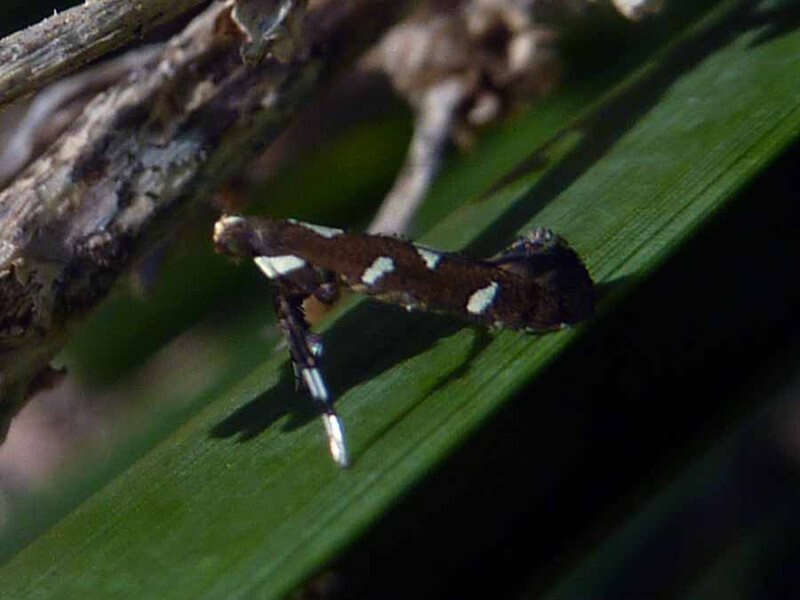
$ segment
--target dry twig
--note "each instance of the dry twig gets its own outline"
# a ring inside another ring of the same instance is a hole
[[[0,40],[0,106],[18,97],[39,89],[52,80],[64,76],[97,58],[140,38],[147,31],[207,2],[207,0],[151,0],[147,1],[93,0],[56,14],[34,25]]]
[[[559,31],[596,0],[555,0],[548,2],[533,0],[460,0],[456,2],[431,2],[421,4],[412,16],[393,27],[362,63],[363,67],[379,70],[389,76],[395,89],[415,108],[415,129],[404,167],[370,227],[371,232],[406,233],[439,168],[447,143],[451,138],[462,146],[468,145],[476,128],[497,119],[520,99],[527,101],[548,91],[557,84],[559,67],[555,44]],[[660,10],[663,0],[612,0],[617,11],[633,21]]]

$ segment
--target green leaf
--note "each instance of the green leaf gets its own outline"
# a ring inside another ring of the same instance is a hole
[[[281,597],[333,559],[444,459],[579,338],[594,336],[595,322],[543,337],[465,328],[445,317],[406,314],[395,308],[360,302],[326,325],[326,371],[347,429],[354,466],[342,472],[327,457],[323,429],[309,403],[294,392],[283,352],[275,352],[241,379],[233,363],[215,366],[222,374],[201,393],[172,391],[158,384],[143,393],[155,407],[168,395],[186,395],[90,482],[51,509],[57,514],[91,488],[98,490],[7,561],[0,572],[7,597]],[[564,234],[585,258],[603,293],[600,312],[611,315],[624,296],[655,271],[800,134],[800,78],[790,76],[800,67],[800,32],[782,29],[781,5],[725,1],[600,101],[567,123],[555,117],[558,98],[497,133],[483,156],[480,150],[447,173],[433,195],[428,220],[438,211],[450,214],[423,236],[426,244],[490,254],[533,224],[544,224]],[[252,334],[254,319],[241,321],[240,356],[262,351],[264,342]],[[20,529],[7,542],[8,553],[31,536]],[[472,177],[468,192],[453,175],[461,170]],[[449,200],[457,195],[465,202],[454,210]],[[544,125],[533,126],[541,113]]]

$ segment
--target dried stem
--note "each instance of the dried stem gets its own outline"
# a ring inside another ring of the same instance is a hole
[[[423,94],[416,112],[414,132],[403,168],[397,177],[392,188],[385,198],[376,216],[369,227],[369,233],[404,233],[408,230],[412,220],[422,202],[441,166],[444,150],[450,137],[456,112],[466,96],[465,84],[459,78],[451,78],[432,86]]]
[[[207,2],[206,0],[93,0],[54,15],[36,24],[0,40],[0,106],[28,93],[38,90],[50,81],[65,76],[91,61],[142,37],[149,30]]]

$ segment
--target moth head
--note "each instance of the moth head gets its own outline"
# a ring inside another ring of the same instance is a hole
[[[249,257],[253,256],[253,240],[254,234],[253,229],[250,223],[246,218],[236,215],[224,215],[214,224],[213,239],[215,248],[218,253],[239,257]]]

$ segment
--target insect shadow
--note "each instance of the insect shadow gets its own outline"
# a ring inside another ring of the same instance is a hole
[[[467,372],[473,361],[492,340],[492,334],[483,327],[470,325],[450,316],[416,312],[408,313],[402,308],[377,302],[364,301],[345,314],[324,335],[325,352],[321,367],[328,386],[335,398],[362,382],[373,378],[390,368],[429,349],[440,340],[454,334],[466,326],[474,329],[471,345],[464,360],[455,368],[443,374],[430,391],[438,389]],[[295,380],[287,356],[287,361],[278,384],[235,411],[212,428],[211,437],[226,438],[238,435],[241,441],[246,441],[260,434],[285,415],[289,417],[282,427],[284,431],[294,430],[319,417],[319,407],[305,394],[295,389]]]
[[[449,336],[466,327],[473,329],[471,345],[464,359],[453,369],[444,373],[428,392],[432,393],[465,375],[469,370],[475,358],[486,348],[493,338],[493,334],[485,327],[467,324],[451,316],[417,312],[408,313],[400,307],[366,300],[342,316],[332,328],[324,334],[325,356],[321,367],[329,387],[336,399],[349,389],[380,374],[390,368],[429,349],[440,340]],[[212,428],[210,436],[220,438],[238,436],[241,441],[251,440],[287,414],[289,419],[283,425],[284,432],[294,430],[319,417],[319,407],[305,394],[296,389],[294,376],[287,360],[279,382],[273,387],[235,411]],[[597,300],[601,306],[609,297],[623,292],[636,282],[633,275],[597,284]]]

